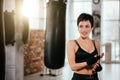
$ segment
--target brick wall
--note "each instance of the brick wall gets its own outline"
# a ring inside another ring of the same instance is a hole
[[[33,73],[39,72],[43,70],[43,64],[44,66],[43,62],[44,50],[45,32],[44,30],[30,30],[30,36],[28,41],[24,46],[24,74],[25,76]]]

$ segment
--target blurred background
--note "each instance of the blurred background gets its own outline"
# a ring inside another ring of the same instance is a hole
[[[65,4],[66,6],[65,11],[66,9],[65,18],[65,47],[68,40],[75,39],[80,36],[79,35],[77,27],[77,18],[80,14],[84,12],[93,15],[95,21],[94,28],[93,32],[90,35],[91,38],[100,41],[101,45],[101,52],[105,52],[105,55],[101,60],[103,68],[103,71],[99,73],[100,80],[120,80],[120,75],[119,77],[120,71],[120,0],[1,0],[2,8],[3,21],[4,31],[4,43],[5,53],[3,53],[5,56],[4,65],[5,63],[5,80],[70,80],[72,76],[73,72],[71,70],[67,60],[66,49],[65,50],[65,57],[64,66],[58,69],[51,69],[47,68],[44,64],[44,53],[45,43],[44,45],[45,40],[47,13],[47,7],[48,3],[53,1],[54,2],[58,3],[60,2]],[[53,7],[55,7],[54,4]]]

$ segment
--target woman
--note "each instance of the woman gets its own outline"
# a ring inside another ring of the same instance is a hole
[[[102,54],[104,53],[100,54],[100,45],[98,41],[90,39],[89,36],[90,32],[93,30],[93,26],[94,22],[93,18],[90,14],[84,13],[83,13],[78,17],[77,22],[78,30],[80,34],[80,38],[79,36],[76,40],[72,40],[68,41],[67,48],[67,50],[68,60],[71,68],[74,73],[72,79],[73,80],[99,80],[98,77],[97,71],[98,72],[102,70],[102,66],[100,64],[100,58],[104,55]]]

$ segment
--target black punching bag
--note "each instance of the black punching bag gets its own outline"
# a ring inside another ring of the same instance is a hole
[[[3,0],[0,0],[0,80],[5,80],[5,43],[4,45],[5,42],[4,37],[4,33],[3,20]]]
[[[23,25],[22,36],[22,40],[25,45],[28,41],[29,31],[29,21],[27,17],[24,17],[23,20]]]
[[[4,19],[5,33],[5,43],[6,45],[10,44],[14,45],[15,39],[15,28],[14,15],[15,15],[14,11],[10,12],[6,11],[4,13]]]
[[[66,4],[62,2],[62,0],[60,1],[52,1],[48,2],[47,7],[47,11],[46,26],[45,44],[45,49],[44,60],[45,66],[51,69],[58,69],[64,66],[65,54],[65,16],[66,8]]]

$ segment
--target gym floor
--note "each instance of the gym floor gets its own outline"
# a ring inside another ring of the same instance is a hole
[[[68,63],[66,63],[64,67],[60,70],[62,72],[57,73],[57,76],[50,76],[46,75],[44,76],[40,76],[41,73],[37,73],[27,76],[24,77],[24,80],[71,80],[72,75],[73,73],[70,68]],[[99,79],[102,80],[120,80],[120,75],[119,77],[120,73],[120,64],[106,64],[102,63],[103,68],[102,72],[99,72]]]

